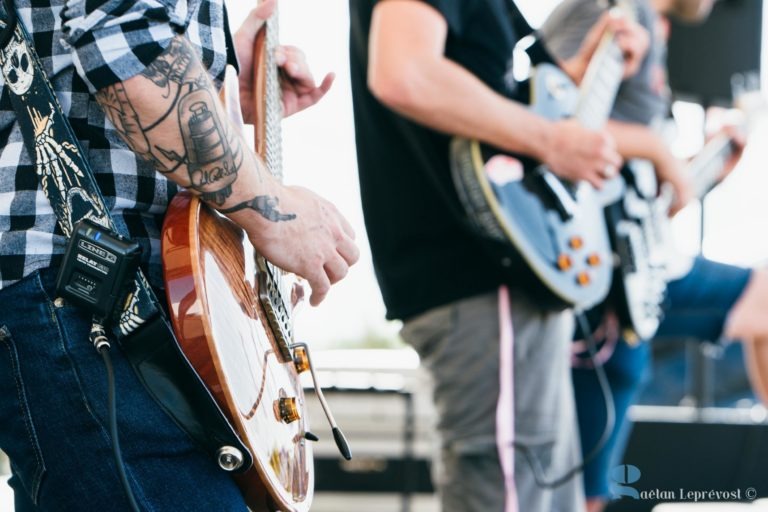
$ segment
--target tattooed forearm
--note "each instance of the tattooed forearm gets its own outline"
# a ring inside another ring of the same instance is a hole
[[[296,214],[285,214],[277,211],[278,201],[276,197],[264,195],[259,195],[250,200],[242,202],[230,208],[217,210],[224,214],[229,214],[246,209],[251,209],[257,212],[265,218],[273,222],[288,221],[296,218]]]
[[[121,136],[132,150],[149,162],[160,172],[165,173],[182,185],[200,194],[202,199],[218,206],[224,205],[230,196],[247,152],[235,131],[229,127],[213,86],[189,42],[183,36],[177,36],[163,53],[138,76],[127,81],[110,86],[98,92],[96,97]]]

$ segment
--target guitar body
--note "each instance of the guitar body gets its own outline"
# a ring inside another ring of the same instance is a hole
[[[605,213],[611,244],[617,256],[618,263],[615,268],[609,300],[619,319],[626,337],[647,340],[654,336],[663,317],[662,304],[666,294],[667,274],[669,261],[667,232],[670,228],[666,201],[657,198],[657,185],[652,165],[646,161],[633,161],[628,163],[621,173],[627,183],[625,194],[620,200],[606,208]]]
[[[587,183],[571,183],[560,179],[543,166],[521,160],[473,140],[454,138],[451,144],[451,168],[453,180],[467,216],[476,229],[494,244],[499,256],[510,269],[513,276],[533,276],[534,288],[529,290],[537,295],[540,301],[556,306],[588,308],[602,301],[609,291],[612,273],[612,255],[603,213],[604,206],[618,199],[623,192],[620,180],[610,180],[600,193]],[[579,90],[556,66],[544,64],[537,67],[531,82],[531,110],[551,120],[567,118],[572,116],[579,100]]]
[[[309,510],[314,484],[312,451],[304,437],[308,427],[304,409],[303,389],[289,348],[273,332],[267,312],[259,297],[261,291],[259,260],[243,231],[230,221],[201,203],[196,197],[184,192],[174,198],[168,210],[163,229],[162,246],[166,287],[172,322],[181,348],[253,455],[254,466],[235,476],[251,511],[281,510],[303,512]],[[289,422],[293,411],[300,417]]]
[[[665,297],[669,269],[673,255],[669,248],[671,244],[671,224],[668,214],[672,201],[672,190],[663,189],[660,195],[652,163],[642,160],[632,160],[622,169],[622,178],[626,184],[626,191],[621,199],[606,208],[606,219],[612,246],[618,257],[610,295],[610,299],[622,325],[640,339],[649,339],[653,337],[663,317],[662,304]],[[721,135],[708,142],[700,152],[688,165],[686,171],[692,179],[693,192],[700,199],[716,184],[724,166],[736,149],[728,136]]]

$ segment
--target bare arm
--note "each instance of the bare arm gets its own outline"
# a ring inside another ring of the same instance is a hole
[[[100,90],[95,97],[129,147],[170,179],[200,196],[203,201],[225,213],[244,229],[258,250],[275,264],[307,278],[313,290],[311,304],[322,301],[331,284],[341,279],[358,256],[351,227],[331,204],[305,189],[283,186],[274,180],[228,120],[213,85],[191,46],[183,36],[177,36],[163,53],[139,75]]]
[[[543,149],[551,144],[552,123],[529,112],[520,105],[506,99],[489,88],[471,73],[443,56],[445,42],[447,35],[447,24],[438,12],[425,3],[405,0],[390,0],[376,4],[371,26],[368,82],[371,90],[383,103],[417,121],[443,132],[480,139],[507,150],[524,153],[536,157],[543,157]],[[527,137],[521,137],[516,128],[522,122],[527,128]]]
[[[448,133],[478,139],[509,151],[528,155],[548,164],[557,174],[575,180],[584,179],[599,187],[606,175],[606,169],[617,168],[621,160],[608,134],[584,130],[574,121],[551,122],[532,113],[522,106],[496,93],[464,68],[444,57],[447,24],[438,11],[426,4],[409,0],[390,0],[378,3],[374,11],[371,28],[368,83],[372,92],[380,101],[394,110],[431,128]]]

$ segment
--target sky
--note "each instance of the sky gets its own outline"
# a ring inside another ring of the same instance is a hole
[[[289,183],[308,187],[336,204],[354,226],[361,251],[361,260],[343,281],[334,286],[328,297],[319,307],[313,308],[307,304],[295,314],[297,339],[310,342],[319,347],[329,347],[361,338],[368,332],[393,337],[399,328],[399,323],[384,321],[384,308],[374,275],[361,211],[354,146],[354,137],[348,64],[348,0],[279,0],[281,43],[301,47],[318,81],[326,72],[335,72],[336,80],[331,91],[319,104],[283,122],[285,180]],[[751,143],[737,171],[710,195],[706,202],[707,217],[704,250],[707,257],[735,264],[751,265],[768,260],[768,202],[765,198],[768,190],[768,173],[761,162],[766,162],[768,145]],[[698,205],[693,205],[677,217],[674,232],[681,250],[690,253],[698,252]],[[520,0],[519,5],[534,27],[541,22],[558,0]],[[228,2],[233,25],[244,19],[250,4],[243,0]],[[691,123],[688,132],[695,132],[699,114],[696,108],[682,105],[683,118]],[[684,152],[699,143],[699,137],[689,137],[677,145]],[[750,140],[765,140],[767,130],[760,124]]]

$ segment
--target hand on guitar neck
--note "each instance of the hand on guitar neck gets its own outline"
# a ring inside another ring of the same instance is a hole
[[[693,200],[699,196],[701,191],[697,191],[695,176],[692,176],[690,167],[694,165],[695,157],[688,163],[679,160],[670,154],[668,158],[674,162],[669,168],[664,164],[656,166],[657,176],[662,187],[666,183],[672,188],[673,198],[669,211],[669,216],[673,217]],[[728,146],[728,155],[725,159],[713,183],[708,184],[707,189],[711,188],[731,174],[741,159],[746,142],[746,137],[740,126],[734,125],[725,125],[716,132],[707,137],[707,144],[714,144],[723,139]]]
[[[673,216],[703,192],[701,188],[708,189],[728,176],[739,162],[746,142],[746,137],[739,123],[724,124],[708,137],[704,149],[689,161],[682,160],[672,153],[663,137],[654,130],[642,125],[612,120],[608,122],[608,131],[616,140],[619,152],[627,159],[644,159],[652,163],[659,186],[659,195],[664,196],[669,205],[669,217]],[[720,152],[724,153],[722,160],[717,162],[714,175],[707,171],[702,177],[699,169],[708,167],[707,161],[716,159]]]
[[[283,118],[303,110],[317,103],[329,90],[335,77],[334,73],[328,73],[319,85],[316,84],[301,50],[292,46],[280,46],[277,51],[276,60],[281,69],[282,81]],[[254,61],[254,41],[265,23],[274,13],[276,6],[276,0],[267,0],[252,9],[244,23],[234,35],[234,43],[241,69],[239,75],[240,99],[244,121],[253,125],[255,108],[252,102],[254,97],[253,65]]]
[[[636,23],[615,10],[611,10],[602,15],[596,24],[590,29],[577,53],[572,58],[558,62],[560,66],[576,84],[580,84],[595,53],[604,37],[608,34],[614,37],[624,56],[624,78],[631,76],[637,72],[649,47],[649,33]]]
[[[748,111],[741,108],[737,104],[736,108],[729,109],[718,107],[710,107],[706,113],[706,121],[707,143],[717,137],[724,136],[730,139],[732,153],[725,163],[721,172],[718,178],[718,182],[724,180],[733,171],[740,160],[747,142],[748,122],[747,118],[753,116]]]

